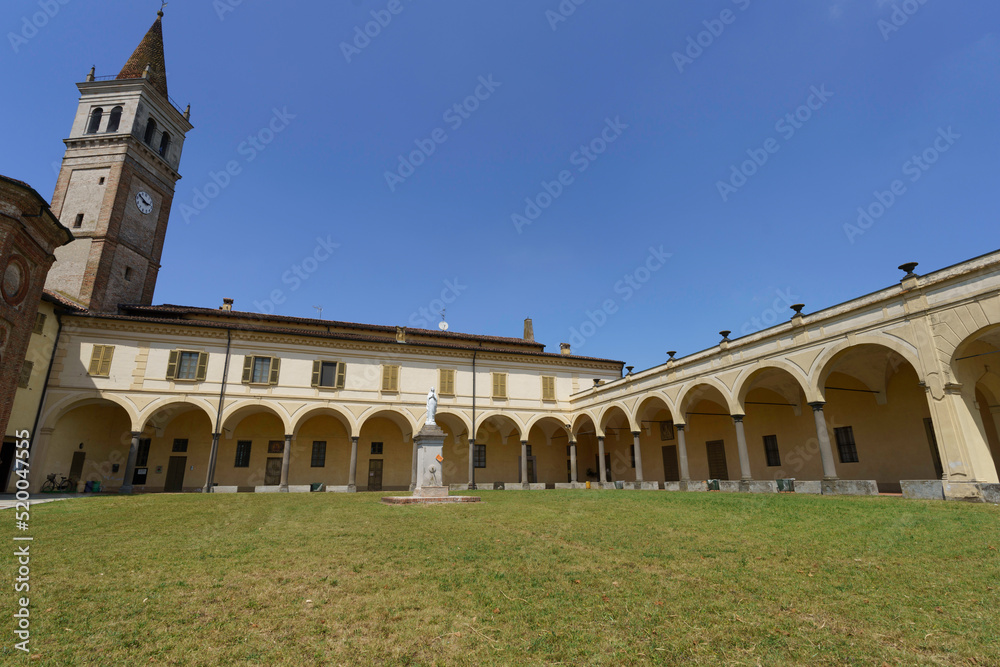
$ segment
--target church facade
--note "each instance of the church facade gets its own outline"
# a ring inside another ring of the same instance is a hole
[[[75,238],[57,252],[27,352],[35,371],[15,397],[8,433],[32,432],[31,479],[35,490],[50,472],[113,491],[368,491],[410,489],[415,469],[414,437],[426,416],[425,397],[430,386],[439,394],[437,422],[447,434],[442,469],[445,483],[460,488],[544,489],[589,486],[651,490],[706,490],[869,494],[890,491],[918,497],[997,501],[1000,454],[1000,377],[994,355],[1000,352],[1000,251],[921,276],[908,264],[899,284],[808,315],[799,304],[787,323],[733,341],[728,338],[699,353],[634,374],[618,361],[577,356],[566,344],[555,354],[533,339],[529,321],[521,339],[277,316],[241,311],[227,298],[218,309],[151,304],[190,112],[171,103],[165,82],[161,14],[116,78],[86,77],[51,208]]]

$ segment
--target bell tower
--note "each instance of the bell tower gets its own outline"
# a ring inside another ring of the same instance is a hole
[[[151,304],[176,182],[181,178],[178,170],[186,133],[191,130],[190,107],[182,112],[168,96],[162,29],[162,11],[117,76],[95,77],[93,67],[84,82],[77,84],[81,97],[66,148],[51,207],[62,223],[72,230],[75,240],[55,251],[56,260],[47,277],[46,288],[62,294],[94,311],[113,312],[119,304]]]

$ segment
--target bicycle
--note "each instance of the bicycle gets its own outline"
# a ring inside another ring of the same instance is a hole
[[[70,478],[63,476],[61,481],[57,483],[55,480],[57,473],[52,473],[47,476],[46,480],[41,487],[41,492],[45,493],[56,492],[67,492],[76,487],[75,481]]]

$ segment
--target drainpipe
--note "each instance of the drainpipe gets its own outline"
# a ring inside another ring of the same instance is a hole
[[[202,489],[204,493],[211,493],[213,484],[214,472],[216,464],[221,425],[221,420],[224,404],[224,398],[230,360],[231,342],[231,330],[227,328],[227,345],[223,376],[221,386],[215,428],[213,433],[210,457],[205,485]]]
[[[472,409],[472,431],[470,439],[469,463],[470,477],[470,490],[476,489],[475,480],[475,466],[474,459],[476,432],[476,365],[477,351],[474,351],[472,364],[473,380]]]

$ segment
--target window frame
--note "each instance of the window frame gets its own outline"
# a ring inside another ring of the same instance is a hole
[[[475,469],[485,469],[487,466],[486,444],[475,444],[473,448],[473,461]]]
[[[457,373],[455,369],[439,368],[438,394],[442,396],[456,397],[456,390],[455,386]]]
[[[508,373],[504,372],[492,372],[492,388],[491,395],[494,400],[508,400],[508,387],[507,385]],[[502,385],[501,391],[498,391],[499,385]]]
[[[399,393],[399,381],[401,373],[401,366],[397,364],[382,364],[382,374],[381,391],[384,393]]]
[[[252,386],[274,386],[279,383],[281,359],[270,355],[256,355],[248,354],[244,356],[244,364],[242,378],[242,384]],[[253,371],[256,363],[256,359],[269,359],[269,369],[267,381],[261,382],[253,382]]]
[[[110,377],[110,372],[116,346],[110,345],[94,344],[92,347],[92,354],[87,375],[93,377]]]
[[[541,378],[541,385],[542,401],[549,402],[557,402],[556,393],[556,376],[543,376]],[[547,383],[551,385],[551,392],[547,392]]]
[[[249,468],[250,464],[252,449],[252,440],[237,440],[235,455],[234,468]],[[243,456],[241,459],[241,453]]]
[[[33,371],[34,361],[24,360],[21,367],[18,379],[18,388],[26,388],[30,385],[31,377]]]
[[[777,435],[762,435],[766,463],[768,467],[781,467],[780,449],[778,443]]]
[[[859,463],[860,461],[857,449],[857,443],[853,431],[853,426],[846,426],[844,427],[835,427],[834,432],[840,463],[844,464]],[[845,460],[845,453],[849,455]]]
[[[318,359],[313,361],[313,365],[311,386],[315,388],[332,389],[344,389],[346,384],[346,363],[339,361],[335,361]],[[334,380],[333,384],[323,384],[323,375],[324,367],[329,365],[334,365],[333,376]]]
[[[188,453],[189,439],[187,438],[174,438],[172,444],[171,453]]]
[[[203,350],[185,349],[174,349],[169,351],[166,373],[166,379],[173,382],[188,383],[193,383],[204,382],[207,377],[207,368],[209,357],[208,353]],[[180,370],[182,357],[186,354],[194,354],[198,356],[195,362],[195,372],[193,378],[177,377]]]
[[[374,441],[370,443],[370,456],[384,456],[384,441]]]

